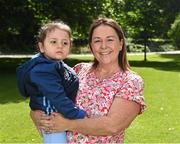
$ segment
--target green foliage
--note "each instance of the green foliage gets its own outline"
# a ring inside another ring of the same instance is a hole
[[[172,39],[173,43],[176,47],[178,49],[180,49],[180,13],[176,18],[174,22],[171,27],[171,28],[168,33],[169,37]]]
[[[159,37],[160,35],[160,31],[159,26],[163,24],[161,24],[162,19],[161,21],[162,14],[160,10],[159,12],[160,7],[155,1],[151,0],[150,1],[148,0],[141,1],[135,0],[133,2],[130,0],[126,0],[126,8],[127,14],[126,12],[127,21],[127,25],[130,27],[129,32],[130,36],[137,39],[145,39],[151,38],[158,35]]]
[[[159,29],[161,29],[162,36],[163,34],[167,39],[167,32],[170,28],[172,23],[173,23],[175,19],[178,14],[179,12],[180,14],[180,1],[178,0],[155,0],[156,2],[160,7],[159,11],[161,11],[162,15],[161,17],[160,17],[162,21],[161,20],[162,25],[160,25]]]
[[[1,13],[0,18],[0,28],[1,26],[0,33],[0,38],[1,36],[0,43],[0,51],[6,53],[13,53],[17,52],[21,53],[22,51],[31,53],[35,50],[34,45],[34,35],[37,30],[39,22],[34,18],[34,10],[30,8],[29,2],[20,0],[15,1],[7,0],[1,0],[0,3],[0,9]]]
[[[93,19],[99,15],[102,10],[102,0],[90,0],[86,1],[82,0],[49,0],[42,1],[34,0],[26,0],[28,1],[20,0],[15,1],[7,0],[0,0],[0,13],[1,11],[0,20],[0,28],[1,26],[0,33],[0,52],[7,53],[22,53],[26,52],[31,53],[35,51],[35,36],[41,24],[49,20],[54,20],[58,19],[62,20],[71,26],[75,38],[86,38],[87,36],[89,26]]]
[[[45,0],[41,1],[37,0],[0,0],[0,28],[0,53],[31,53],[36,51],[35,44],[35,39],[34,35],[36,35],[37,31],[41,24],[50,20],[60,19],[67,23],[71,27],[73,31],[73,35],[74,39],[88,40],[87,39],[89,27],[93,20],[99,16],[106,16],[115,19],[123,28],[125,32],[126,37],[136,39],[144,39],[145,44],[149,38],[167,38],[166,34],[170,27],[170,24],[174,21],[175,17],[179,12],[179,8],[180,2],[179,0],[145,0],[141,1],[137,0],[74,0]]]

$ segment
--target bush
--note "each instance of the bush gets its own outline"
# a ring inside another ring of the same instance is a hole
[[[173,45],[172,46],[172,41],[171,41],[168,39],[151,39],[150,41],[149,39],[148,45],[151,52],[159,52],[170,51],[174,51],[175,49]]]
[[[130,43],[127,45],[127,51],[130,52],[138,52],[136,53],[140,52],[144,52],[144,45],[140,44]],[[148,45],[146,48],[146,52],[150,52],[149,47],[148,49]]]
[[[168,32],[168,36],[172,39],[174,46],[176,46],[177,49],[180,49],[180,13],[176,18],[174,22],[171,26],[171,28]]]

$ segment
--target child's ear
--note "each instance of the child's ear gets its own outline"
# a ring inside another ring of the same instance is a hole
[[[70,48],[74,47],[73,46],[73,41],[70,41]]]
[[[41,53],[44,53],[44,50],[42,42],[38,42],[38,46]]]

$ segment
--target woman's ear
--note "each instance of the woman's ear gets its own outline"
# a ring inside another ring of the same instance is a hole
[[[41,53],[44,53],[44,50],[42,42],[38,42],[38,46]]]
[[[120,46],[119,51],[121,51],[123,46],[124,41],[123,40],[122,38],[120,41]]]
[[[88,47],[91,51],[93,54],[91,43],[90,44],[89,42]]]

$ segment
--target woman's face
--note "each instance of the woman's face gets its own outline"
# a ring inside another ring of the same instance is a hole
[[[115,65],[113,64],[118,64],[118,59],[119,51],[121,51],[123,43],[122,39],[121,41],[120,41],[118,36],[116,32],[112,27],[105,25],[101,25],[96,28],[95,28],[93,32],[92,37],[91,45],[92,51],[95,57],[99,63],[100,64],[110,64]]]

